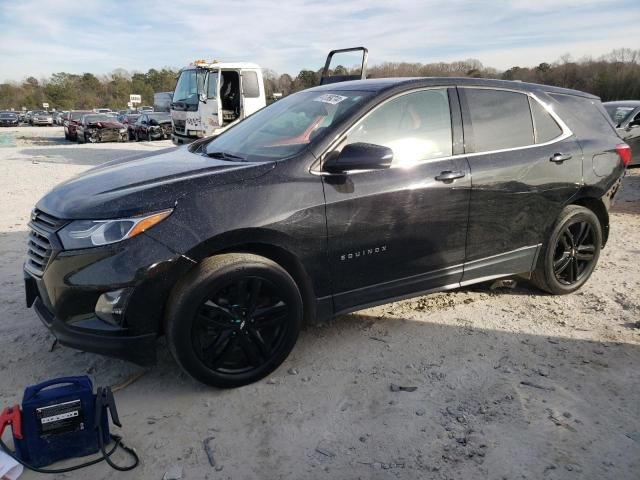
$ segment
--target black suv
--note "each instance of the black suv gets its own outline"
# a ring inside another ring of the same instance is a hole
[[[591,275],[609,233],[608,208],[630,160],[630,148],[621,141],[598,98],[581,92],[525,83],[463,78],[364,80],[325,85],[291,95],[258,112],[217,137],[201,140],[188,147],[99,167],[58,186],[39,201],[31,217],[28,257],[25,264],[27,301],[63,344],[147,364],[154,361],[156,338],[163,333],[177,362],[196,379],[211,385],[230,388],[256,381],[273,371],[290,354],[304,321],[321,320],[376,304],[508,276],[524,275],[544,291],[563,295],[579,289]]]

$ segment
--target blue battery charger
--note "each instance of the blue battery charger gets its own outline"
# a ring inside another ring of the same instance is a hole
[[[86,376],[75,376],[54,379],[26,388],[24,394],[21,407],[22,435],[24,439],[14,439],[16,452],[20,459],[36,467],[46,466],[64,459],[87,456],[98,452],[100,448],[96,422],[101,422],[103,442],[106,446],[110,441],[108,416],[105,408],[96,416],[96,398],[91,380]]]
[[[121,437],[109,433],[109,413],[115,426],[121,427],[112,391],[109,387],[98,387],[97,392],[93,393],[93,385],[88,376],[73,376],[54,379],[26,388],[24,394],[21,407],[16,406],[5,408],[0,415],[0,448],[6,453],[27,468],[40,473],[64,473],[76,470],[104,461],[116,470],[127,471],[136,467],[140,461],[134,449],[123,445]],[[51,469],[42,468],[58,461],[78,457],[83,457],[100,452],[101,456],[80,464],[65,468]],[[126,466],[117,465],[110,458],[119,446],[133,458],[133,463]],[[7,425],[12,429],[15,452],[11,451],[2,440],[2,433]],[[107,451],[105,447],[114,440],[115,444]]]

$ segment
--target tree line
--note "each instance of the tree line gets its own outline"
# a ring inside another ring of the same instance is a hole
[[[573,60],[568,54],[553,63],[542,63],[534,67],[523,67],[515,66],[504,71],[485,66],[477,59],[450,62],[426,63],[388,62],[368,67],[368,78],[411,76],[454,76],[519,80],[581,90],[597,95],[604,101],[623,99],[640,99],[640,50],[618,49],[596,59],[588,58]],[[0,109],[11,108],[18,110],[24,107],[31,110],[41,108],[43,101],[58,110],[77,108],[84,109],[100,107],[125,108],[131,93],[140,94],[144,105],[152,105],[154,92],[173,91],[179,71],[171,68],[151,69],[145,73],[132,73],[119,69],[107,75],[97,76],[91,73],[75,74],[61,72],[40,80],[30,77],[22,82],[9,82],[0,84]],[[268,68],[263,70],[265,89],[268,99],[276,92],[285,95],[318,85],[322,69],[315,70],[303,69],[294,77],[286,73],[280,74]],[[338,66],[330,73],[337,74],[358,73],[359,67]]]

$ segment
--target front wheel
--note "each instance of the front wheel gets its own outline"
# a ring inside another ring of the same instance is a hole
[[[170,350],[179,365],[194,378],[206,384],[222,388],[234,388],[254,382],[270,374],[285,360],[295,345],[302,324],[303,304],[299,290],[293,278],[281,266],[266,258],[251,254],[230,253],[211,257],[203,261],[182,280],[176,286],[170,297],[165,322],[165,331]]]
[[[592,210],[577,205],[571,205],[563,209],[548,239],[543,245],[537,267],[533,274],[533,283],[541,289],[553,294],[566,294],[574,292],[584,285],[592,273],[597,263],[602,245],[602,229],[599,220]]]

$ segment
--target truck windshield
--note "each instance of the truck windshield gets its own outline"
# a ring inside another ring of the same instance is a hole
[[[236,161],[268,161],[284,158],[297,154],[313,141],[325,135],[338,123],[371,96],[371,92],[345,91],[310,91],[297,93],[276,102],[252,115],[234,127],[212,140],[207,146],[206,154]]]
[[[187,104],[196,105],[198,102],[198,95],[204,91],[204,83],[206,75],[206,70],[202,69],[191,69],[189,70],[183,70],[181,73],[176,86],[173,97],[173,102],[182,102]]]

